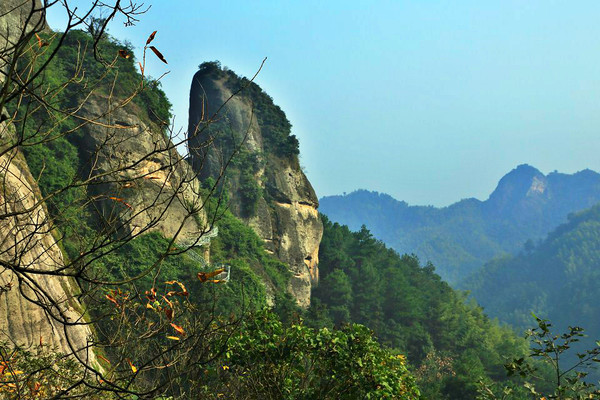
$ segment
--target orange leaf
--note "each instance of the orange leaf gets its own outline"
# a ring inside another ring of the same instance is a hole
[[[105,297],[110,301],[116,305],[117,307],[121,307],[120,306],[116,299],[110,295],[106,294]]]
[[[42,40],[42,38],[36,33],[35,32],[36,40],[37,38],[39,48],[41,48],[50,44]]]
[[[123,198],[119,198],[110,196],[109,199],[119,202],[126,206],[127,208],[132,209],[133,209],[133,207],[122,199]]]
[[[144,73],[144,69],[140,61],[139,64],[138,62],[141,72],[142,76]]]
[[[129,59],[130,57],[130,55],[126,50],[120,49],[118,51],[119,56],[125,59]]]
[[[157,31],[153,31],[155,32],[152,32],[150,36],[149,36],[147,40],[146,45],[150,44],[154,39],[155,35],[156,35]]]
[[[170,296],[177,295],[188,296],[189,294],[184,284],[178,281],[174,280],[172,281],[168,281],[164,283],[172,285],[175,284],[179,285],[182,291],[180,292],[169,291],[167,294],[167,296],[172,297]]]
[[[209,279],[214,277],[224,272],[226,270],[222,268],[211,272],[199,272],[197,275],[200,281],[203,282],[207,282]]]
[[[164,295],[161,295],[161,296],[168,304],[172,309],[173,307],[173,305],[171,301],[167,299]]]
[[[159,59],[166,64],[168,64],[168,63],[160,51],[153,46],[150,46],[150,48]]]
[[[182,336],[185,336],[185,331],[179,326],[173,323],[169,324],[176,330],[176,332]]]
[[[173,318],[173,309],[165,308],[164,311],[167,318],[171,321]]]
[[[137,372],[137,369],[128,358],[127,361],[129,364],[134,374],[135,373]]]

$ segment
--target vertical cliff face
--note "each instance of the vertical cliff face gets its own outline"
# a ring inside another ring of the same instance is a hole
[[[66,355],[75,352],[84,360],[94,361],[94,356],[88,346],[92,335],[81,314],[81,306],[74,296],[78,291],[75,283],[70,279],[50,274],[60,271],[64,264],[63,256],[52,233],[51,225],[45,205],[40,202],[41,194],[20,151],[14,146],[15,134],[14,126],[7,121],[0,123],[0,216],[0,305],[0,341],[21,345],[28,347],[41,342],[49,344]],[[32,7],[40,6],[38,1],[3,0],[0,4],[0,69],[5,72],[14,50],[14,46],[24,29],[43,29],[45,24],[40,14],[30,14]],[[0,85],[5,81],[5,74],[0,72]],[[1,109],[4,119],[8,118],[6,111]]]
[[[62,353],[70,354],[76,350],[82,358],[87,358],[88,342],[92,338],[91,332],[80,314],[81,306],[74,296],[79,292],[74,280],[53,275],[61,270],[64,265],[63,255],[52,234],[51,227],[47,212],[41,200],[41,195],[23,157],[17,149],[0,156],[0,214],[8,217],[0,219],[0,260],[3,264],[0,268],[0,341],[7,341],[28,347],[41,342],[49,344]],[[0,136],[5,137],[12,129],[8,124],[0,124]]]
[[[298,141],[290,133],[291,127],[285,115],[257,85],[237,76],[233,72],[221,69],[217,63],[205,63],[195,75],[191,86],[189,124],[190,150],[194,169],[200,172],[203,178],[218,178],[226,167],[225,183],[229,197],[232,212],[255,230],[264,241],[266,248],[289,266],[292,273],[289,290],[300,306],[307,307],[310,303],[310,286],[318,281],[318,250],[323,230],[317,211],[318,199],[310,183],[301,169],[298,158]],[[242,87],[241,91],[232,97]]]

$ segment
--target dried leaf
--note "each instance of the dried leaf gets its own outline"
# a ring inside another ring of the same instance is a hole
[[[169,324],[174,328],[179,335],[184,336],[186,335],[185,331],[179,326],[173,323]]]
[[[123,198],[119,198],[110,196],[109,199],[119,202],[126,206],[127,208],[132,209],[133,209],[133,207],[122,199]]]
[[[137,372],[137,368],[135,367],[131,361],[132,360],[127,359],[127,361],[129,364],[134,374],[135,373]]]
[[[168,64],[168,63],[160,51],[155,48],[154,46],[150,46],[150,48],[159,59],[166,64]]]
[[[128,59],[130,58],[130,55],[126,50],[120,49],[119,48],[118,53],[121,58]]]
[[[167,318],[171,321],[173,318],[173,313],[174,315],[173,309],[167,308],[165,308],[164,311]]]
[[[98,357],[99,358],[106,362],[106,363],[111,364],[109,360],[103,356],[101,355],[97,355]]]
[[[173,336],[167,336],[168,339],[175,340],[179,341],[180,339],[179,337]]]
[[[209,279],[214,277],[226,271],[222,268],[211,272],[200,272],[197,274],[198,278],[201,282],[207,282]]]
[[[110,301],[116,305],[118,307],[120,307],[120,305],[116,299],[110,295],[108,294],[106,294],[105,297]]]
[[[169,291],[166,295],[170,297],[174,295],[188,296],[189,294],[184,284],[178,281],[174,280],[172,281],[168,281],[164,283],[169,284],[171,285],[176,284],[180,286],[181,290],[181,292],[179,292]]]
[[[142,75],[144,75],[144,68],[141,63],[142,62],[138,62],[141,72]]]
[[[154,39],[155,35],[156,35],[157,31],[153,31],[155,32],[152,32],[150,36],[149,36],[147,40],[146,45],[150,44]]]
[[[35,32],[36,40],[37,38],[39,48],[41,48],[50,44],[42,40],[42,38],[36,33]]]

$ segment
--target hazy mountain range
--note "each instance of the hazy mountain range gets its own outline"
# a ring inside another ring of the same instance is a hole
[[[550,231],[566,221],[568,214],[588,208],[600,201],[600,174],[587,169],[573,174],[553,172],[545,175],[534,167],[524,164],[517,167],[504,176],[486,201],[473,198],[465,199],[446,207],[438,208],[431,206],[411,206],[386,194],[360,190],[345,195],[329,196],[320,199],[320,211],[336,222],[348,225],[353,230],[358,230],[364,224],[381,240],[400,253],[415,253],[423,262],[431,261],[440,275],[450,283],[455,284],[494,258],[504,254],[516,254],[523,250],[525,242],[529,240],[528,247],[544,238]]]

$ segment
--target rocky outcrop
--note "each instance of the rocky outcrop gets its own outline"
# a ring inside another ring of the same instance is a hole
[[[221,69],[217,63],[205,63],[195,75],[191,86],[189,131],[190,149],[193,167],[205,178],[219,178],[226,167],[227,188],[232,212],[255,230],[265,242],[266,249],[288,264],[292,275],[289,290],[300,306],[307,307],[310,303],[311,286],[318,281],[318,250],[323,231],[323,227],[317,212],[318,199],[311,185],[299,165],[297,139],[289,133],[291,127],[285,115],[257,85],[237,76],[233,72]],[[243,90],[232,97],[243,86]]]
[[[94,362],[95,357],[89,346],[92,336],[90,328],[83,319],[83,308],[76,298],[79,289],[72,279],[58,276],[65,265],[62,253],[52,233],[52,228],[45,205],[41,201],[41,195],[22,154],[14,145],[15,134],[14,127],[7,121],[0,123],[0,341],[28,347],[40,343],[44,343],[65,354],[77,354],[82,361]],[[11,58],[14,45],[22,34],[25,21],[30,23],[27,29],[41,29],[45,27],[43,19],[39,14],[29,14],[33,6],[37,7],[39,2],[16,0],[0,2],[0,51],[2,55],[0,68],[4,71]],[[0,73],[0,83],[5,82],[5,75]],[[3,109],[3,120],[9,117]]]
[[[122,236],[132,236],[158,230],[166,237],[188,242],[193,241],[210,229],[206,222],[199,182],[188,163],[181,158],[172,143],[160,128],[151,122],[141,120],[135,104],[131,103],[124,107],[106,97],[93,96],[84,105],[80,113],[91,122],[82,126],[77,145],[87,161],[83,168],[90,181],[88,192],[96,199],[101,219],[110,231],[115,231]]]
[[[0,69],[4,68],[6,64],[10,61],[15,50],[15,45],[19,43],[19,39],[34,31],[39,33],[47,28],[41,4],[41,0],[3,0],[0,4]]]
[[[92,334],[82,317],[82,308],[75,296],[78,292],[78,288],[74,281],[68,278],[57,276],[62,270],[65,264],[61,250],[52,234],[51,226],[46,209],[40,201],[41,195],[23,157],[15,148],[0,157],[0,213],[3,217],[0,221],[0,283],[0,340],[28,347],[41,342],[49,344],[60,352],[70,354],[76,350],[85,360]],[[10,127],[3,123],[0,127],[0,136],[6,137]]]

